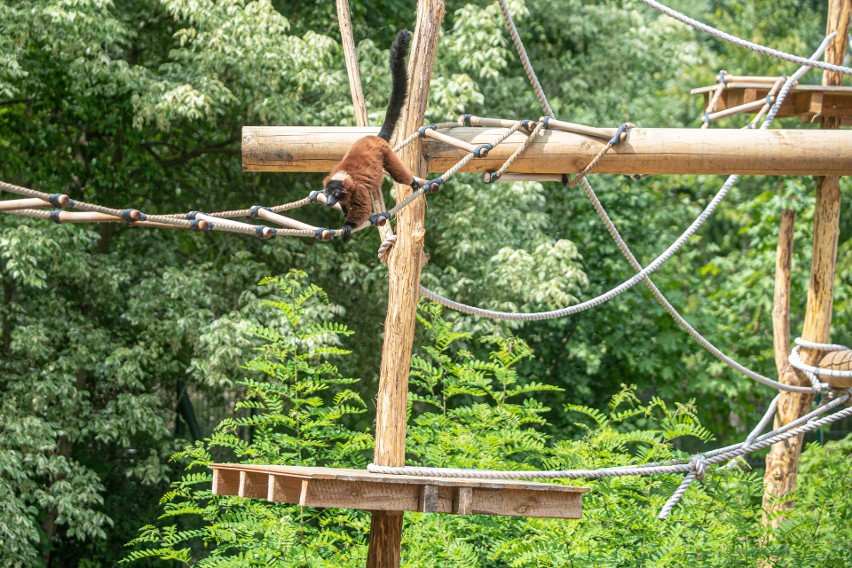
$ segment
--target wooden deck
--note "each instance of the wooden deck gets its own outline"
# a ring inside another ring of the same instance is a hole
[[[588,488],[553,484],[513,481],[439,478],[377,474],[362,470],[288,466],[237,464],[213,464],[213,494],[218,495],[236,495],[249,498],[264,498],[271,502],[284,502],[313,507],[360,509],[372,511],[412,511],[457,514],[475,514],[580,519],[582,509],[582,494],[588,492]]]
[[[852,87],[840,86],[801,85],[793,86],[779,110],[778,117],[798,117],[805,122],[811,122],[820,117],[840,117],[842,126],[852,126]],[[714,109],[718,111],[765,99],[773,85],[769,82],[740,82],[734,81],[727,84]],[[691,94],[699,94],[704,96],[704,108],[706,108],[718,85],[712,85],[691,90]]]

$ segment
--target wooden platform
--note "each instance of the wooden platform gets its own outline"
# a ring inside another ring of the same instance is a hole
[[[376,511],[413,511],[458,514],[476,514],[577,519],[581,518],[582,494],[588,492],[589,488],[531,482],[490,480],[434,478],[378,474],[363,470],[289,466],[234,464],[213,464],[213,495],[236,495],[249,498],[264,498],[271,502],[283,502],[322,508],[343,508]]]
[[[777,114],[779,118],[798,116],[803,121],[810,122],[817,117],[840,117],[842,126],[852,126],[852,87],[842,86],[797,85],[792,88]],[[764,100],[772,87],[770,82],[732,82],[727,84],[715,107],[715,112],[760,100]],[[701,94],[704,98],[703,108],[706,108],[718,85],[712,85],[691,90],[691,94]]]

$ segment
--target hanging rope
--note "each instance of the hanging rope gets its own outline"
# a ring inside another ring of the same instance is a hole
[[[550,117],[555,116],[539,81],[532,66],[521,39],[507,6],[505,0],[498,0],[498,4],[522,63],[526,73],[535,91],[537,97],[546,114]]]
[[[820,61],[816,61],[773,49],[768,47],[745,40],[722,31],[689,17],[654,0],[640,0],[641,2],[662,13],[693,28],[743,48],[747,49],[782,60],[791,62],[808,67],[852,76],[852,68],[835,65]]]
[[[749,369],[723,353],[686,321],[649,278],[645,277],[644,281],[657,300],[681,328],[716,358],[745,376],[773,388],[794,392],[820,392],[830,387],[814,379],[812,388],[784,384]],[[455,306],[465,307],[459,311],[485,317],[495,317],[489,314],[500,314],[496,319],[510,319],[524,321],[536,319],[547,319],[544,315],[557,314],[551,317],[558,317],[578,312],[567,312],[570,308],[534,314],[513,314],[506,312],[495,312],[461,304],[439,295],[421,286],[421,293],[439,303],[452,309],[460,309]],[[640,274],[648,270],[642,268],[617,230],[586,178],[582,178],[583,186],[596,212],[604,223],[617,245],[633,268]],[[760,129],[768,129],[790,90],[810,68],[804,65],[787,79],[778,94],[777,98],[767,114]],[[810,58],[820,58],[835,34],[829,34]],[[585,303],[573,307],[581,311],[593,306],[588,304],[595,302],[594,306],[608,300],[600,300],[616,289]],[[714,200],[727,191],[740,176],[732,175],[728,179]],[[505,315],[513,315],[522,317],[501,317]],[[533,316],[528,320],[522,316]],[[708,208],[713,205],[712,201]]]

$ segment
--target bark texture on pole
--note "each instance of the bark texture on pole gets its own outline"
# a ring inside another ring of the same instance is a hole
[[[389,293],[377,403],[375,464],[401,467],[405,461],[406,416],[409,372],[416,317],[425,233],[425,200],[421,199],[401,211],[397,219],[397,240],[389,258]],[[409,94],[398,128],[398,133],[412,132],[422,125],[428,99],[431,76],[441,24],[445,13],[444,0],[419,0],[417,8],[417,20],[409,64]],[[396,512],[373,512],[367,563],[368,568],[397,568],[400,563],[400,546],[403,515]],[[399,158],[417,175],[425,175],[426,169],[418,140],[403,150]],[[411,191],[410,187],[395,185],[396,201],[406,198]]]
[[[815,211],[811,269],[806,313],[801,337],[807,341],[829,343],[833,303],[833,290],[836,271],[836,257],[839,234],[840,204],[840,189],[838,176],[819,178]],[[778,513],[793,506],[792,501],[784,499],[796,490],[798,461],[802,446],[802,435],[772,446],[766,460],[763,504],[765,521],[777,527],[784,518]],[[845,53],[852,9],[852,0],[830,0],[827,25],[827,34],[837,31],[837,36],[826,52],[826,62],[841,64]],[[779,399],[775,421],[776,428],[795,420],[809,411],[813,401],[813,395],[783,392]],[[824,354],[817,350],[803,349],[801,358],[806,364],[817,365]],[[780,376],[781,381],[805,386],[810,383],[803,374],[796,372],[795,377],[787,372]],[[823,75],[823,85],[840,85],[840,75],[828,72]],[[839,121],[827,119],[822,122],[823,129],[833,130],[839,128]],[[776,342],[776,360],[780,356]],[[789,352],[789,343],[783,357]]]

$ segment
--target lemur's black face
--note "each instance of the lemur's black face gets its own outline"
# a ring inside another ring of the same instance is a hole
[[[327,198],[326,203],[329,206],[333,206],[346,197],[346,191],[341,180],[332,179],[327,182],[324,189]]]

